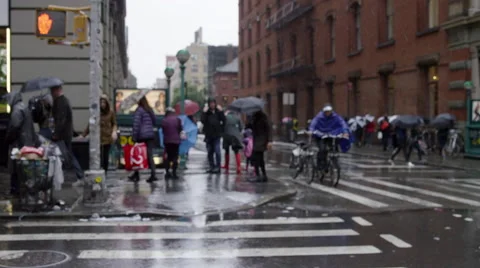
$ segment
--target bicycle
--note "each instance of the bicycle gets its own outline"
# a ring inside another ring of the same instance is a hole
[[[295,175],[294,174],[293,179],[295,179],[303,173],[305,178],[310,178],[312,173],[315,166],[315,150],[311,143],[311,139],[310,138],[308,143],[304,142],[299,142],[297,143],[300,149],[299,151],[298,158],[298,164]]]
[[[327,134],[322,136],[321,139],[330,139],[331,142],[327,142],[327,152],[325,168],[321,170],[316,165],[316,161],[314,161],[315,167],[311,175],[310,179],[309,184],[313,182],[319,176],[319,180],[322,185],[327,174],[328,174],[330,178],[330,186],[337,187],[339,183],[341,175],[341,170],[339,162],[339,158],[338,145],[337,140],[344,138],[343,134],[339,135],[331,135]]]
[[[306,142],[302,141],[296,141],[295,143],[297,146],[292,151],[290,158],[290,163],[289,168],[292,169],[297,169],[299,166],[300,160],[300,156],[303,152],[304,148],[303,148],[306,144]],[[304,135],[308,133],[307,131],[300,131],[296,134],[299,135]]]
[[[447,143],[444,148],[442,152],[443,157],[448,156],[455,158],[461,153],[464,145],[464,143],[461,136],[459,131],[455,129],[451,129],[449,132],[449,135]]]

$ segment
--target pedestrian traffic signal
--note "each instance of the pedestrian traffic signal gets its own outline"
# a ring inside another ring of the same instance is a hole
[[[36,35],[38,38],[55,39],[65,39],[67,35],[66,26],[66,11],[56,11],[41,9],[36,10]]]
[[[87,42],[89,39],[89,20],[88,16],[81,14],[83,15],[76,15],[74,18],[74,25],[75,41],[80,43]]]

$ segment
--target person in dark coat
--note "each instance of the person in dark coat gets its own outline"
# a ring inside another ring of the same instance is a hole
[[[149,167],[151,171],[150,178],[146,181],[150,183],[158,180],[156,177],[156,168],[155,163],[153,157],[153,150],[155,146],[155,135],[154,127],[156,122],[156,118],[153,109],[149,105],[147,99],[144,97],[139,100],[137,109],[134,114],[133,131],[133,138],[134,142],[139,143],[145,143],[147,147],[147,154]],[[132,181],[138,182],[140,178],[138,170],[137,170],[128,178]]]
[[[220,173],[220,166],[221,156],[220,141],[223,134],[226,120],[226,118],[223,112],[219,106],[217,106],[215,99],[212,98],[208,100],[208,107],[205,107],[201,119],[201,121],[204,126],[203,128],[205,136],[205,140],[207,147],[208,154],[209,168],[208,172],[217,174]],[[214,154],[215,156],[215,162],[214,159]]]
[[[71,106],[69,101],[64,95],[62,86],[58,86],[50,88],[50,91],[53,98],[53,102],[52,113],[54,121],[54,132],[52,138],[52,140],[58,143],[64,143],[60,144],[60,148],[65,147],[62,153],[66,154],[69,161],[73,166],[77,177],[77,181],[72,186],[79,186],[83,185],[83,180],[84,174],[82,169],[78,161],[73,153],[72,146],[73,132],[74,134],[73,125],[73,114]]]
[[[20,149],[25,146],[33,147],[39,145],[38,138],[35,133],[33,121],[31,114],[23,102],[20,91],[15,91],[7,95],[8,103],[12,109],[10,116],[10,120],[5,139],[6,143],[9,144],[9,156],[11,151],[14,147]],[[18,181],[18,175],[16,171],[15,162],[9,157],[8,164],[10,174],[10,193],[13,195],[17,195],[19,190]]]
[[[173,108],[169,107],[166,110],[166,115],[162,121],[161,126],[163,132],[164,140],[164,145],[167,156],[165,167],[166,172],[165,177],[167,179],[171,178],[176,179],[178,178],[177,173],[179,151],[179,147],[181,142],[181,138],[180,133],[183,131],[181,119],[177,117]],[[172,168],[172,173],[170,173],[170,165]]]
[[[254,182],[267,182],[268,178],[266,172],[264,156],[265,151],[266,151],[271,147],[272,135],[271,127],[267,115],[263,111],[259,111],[254,113],[249,124],[246,128],[250,128],[252,130],[253,138],[253,146],[252,161],[255,169],[256,177],[248,180]]]

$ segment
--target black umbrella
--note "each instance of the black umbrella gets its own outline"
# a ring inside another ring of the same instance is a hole
[[[444,114],[440,114],[431,121],[431,125],[436,128],[442,129],[443,128],[452,128],[456,120],[456,118],[454,115],[447,113],[442,113]]]
[[[396,127],[403,128],[413,128],[424,124],[424,119],[423,121],[422,117],[414,115],[402,115],[397,117],[390,123]]]
[[[54,77],[40,77],[28,81],[25,83],[21,89],[21,92],[24,93],[29,92],[46,89],[53,87],[59,86],[63,85],[63,81],[61,79]]]
[[[265,104],[263,100],[259,98],[255,97],[248,97],[244,98],[240,98],[231,103],[228,107],[228,110],[234,111],[240,113],[252,114],[253,113],[262,110]]]

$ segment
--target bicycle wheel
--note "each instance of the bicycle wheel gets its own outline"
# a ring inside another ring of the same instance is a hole
[[[332,157],[329,167],[329,173],[331,186],[336,187],[337,187],[340,179],[341,173],[340,165],[339,165],[337,157]]]
[[[318,178],[319,171],[316,164],[316,159],[313,157],[309,157],[310,172],[307,183],[310,184],[316,179]]]
[[[299,165],[299,158],[301,157],[297,156],[296,156],[292,153],[290,157],[290,164],[289,168],[293,169],[298,167]]]
[[[296,179],[303,171],[304,167],[305,159],[304,157],[300,157],[299,159],[299,163],[297,167],[296,168],[295,175],[294,173],[293,179]]]

